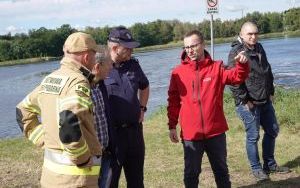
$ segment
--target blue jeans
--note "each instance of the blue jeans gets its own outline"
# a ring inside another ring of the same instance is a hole
[[[105,154],[102,156],[101,163],[101,169],[99,177],[98,184],[99,188],[106,188],[110,187],[111,180],[112,176],[111,159],[111,155],[109,154]]]
[[[260,137],[259,132],[261,125],[264,131],[264,134],[262,142],[262,153],[264,164],[264,169],[268,169],[270,167],[277,165],[274,156],[275,144],[275,140],[279,132],[279,128],[275,114],[275,110],[274,109],[271,100],[266,103],[261,105],[255,105],[250,111],[247,106],[241,104],[236,107],[236,111],[241,120],[242,120],[245,127],[246,135],[246,147],[248,159],[250,163],[252,171],[261,170],[262,168],[259,156],[258,145],[258,141]]]
[[[197,141],[191,141],[183,140],[184,156],[184,183],[186,188],[198,188],[199,181],[199,177],[201,170],[202,159],[204,152],[206,152],[214,174],[216,183],[218,188],[227,188],[231,187],[231,183],[229,179],[228,167],[226,160],[227,156],[226,143],[226,137],[225,133],[222,134],[209,139]]]

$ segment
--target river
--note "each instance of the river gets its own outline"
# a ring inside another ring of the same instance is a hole
[[[0,77],[1,75],[0,86],[1,90],[0,95],[1,102],[0,111],[0,138],[15,137],[19,136],[22,134],[15,120],[15,105],[22,100],[34,87],[38,85],[45,75],[46,75],[59,67],[59,62],[56,61],[44,63],[38,64],[18,65],[6,67],[0,67]],[[170,73],[173,67],[177,65],[180,61],[179,57],[181,52],[181,48],[174,48],[165,50],[141,53],[134,54],[139,60],[145,74],[149,77],[151,92],[148,107],[148,115],[150,114],[162,105],[166,105],[168,84],[169,84]],[[265,49],[269,61],[272,67],[275,79],[275,84],[290,87],[300,88],[300,38],[281,38],[279,39],[270,39],[261,41]],[[215,46],[215,59],[222,59],[226,65],[227,62],[227,56],[230,49],[230,43],[226,43],[224,44],[219,44]],[[210,50],[209,45],[206,49]]]

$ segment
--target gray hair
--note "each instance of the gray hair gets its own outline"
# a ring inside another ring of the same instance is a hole
[[[108,61],[109,59],[110,61],[110,52],[107,46],[101,45],[100,48],[101,48],[100,52],[97,52],[95,56],[96,62],[97,63],[103,64],[104,63]]]

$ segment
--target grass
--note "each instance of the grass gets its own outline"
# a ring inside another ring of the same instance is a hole
[[[272,174],[270,182],[256,184],[251,174],[245,151],[245,135],[242,123],[236,116],[234,110],[233,99],[227,92],[224,97],[224,108],[230,129],[227,134],[228,164],[232,183],[232,187],[260,187],[271,188],[284,187],[293,188],[299,187],[300,183],[300,115],[300,90],[285,90],[281,88],[276,88],[276,98],[275,107],[279,123],[281,127],[281,131],[277,139],[275,156],[278,164],[290,167],[292,172],[288,174]],[[169,141],[168,134],[166,111],[165,107],[161,107],[146,120],[144,126],[144,131],[146,147],[145,172],[145,187],[150,188],[166,187],[171,188],[183,187],[183,149],[180,143],[174,144]],[[14,138],[16,139],[0,140],[0,177],[1,187],[39,187],[39,183],[42,161],[42,152],[23,138]],[[200,180],[201,186],[206,188],[215,187],[214,178],[207,157],[204,156]],[[120,187],[126,187],[124,175],[121,176]]]

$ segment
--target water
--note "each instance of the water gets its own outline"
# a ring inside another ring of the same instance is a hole
[[[15,107],[26,95],[30,91],[39,84],[43,77],[59,67],[59,62],[57,61],[40,64],[19,65],[8,67],[0,67],[0,74],[1,78],[0,83],[0,96],[1,100],[0,111],[0,138],[20,136],[22,134],[15,120]],[[148,115],[162,105],[166,105],[168,87],[170,75],[172,68],[180,62],[179,56],[180,58],[181,48],[172,49],[134,54],[139,60],[145,73],[148,77],[150,81],[150,98],[148,104]],[[284,38],[280,39],[274,39],[262,41],[264,47],[269,61],[272,66],[276,84],[285,86],[286,87],[293,87],[300,88],[300,38]],[[215,46],[215,59],[222,59],[226,64],[227,60],[227,56],[230,49],[230,44],[221,44]],[[206,48],[210,51],[210,46]]]

